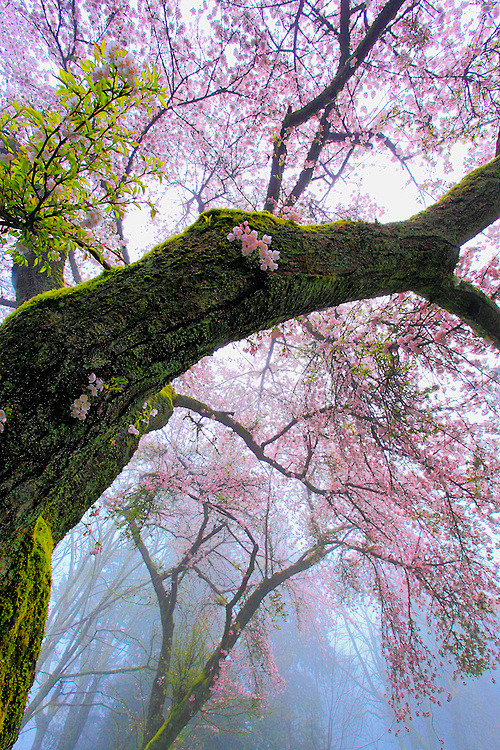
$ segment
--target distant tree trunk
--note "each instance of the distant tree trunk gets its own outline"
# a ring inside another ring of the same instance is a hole
[[[95,675],[85,693],[77,693],[71,705],[55,750],[74,750],[79,739],[86,725],[91,711],[94,705],[97,689],[102,676]]]
[[[41,747],[49,726],[51,722],[52,716],[42,711],[36,715],[35,719],[36,731],[34,741],[31,750],[40,750]]]
[[[54,261],[44,257],[40,258],[31,250],[24,248],[21,254],[25,259],[26,265],[14,264],[12,271],[12,284],[15,290],[16,296],[16,302],[18,306],[36,296],[43,293],[59,288],[63,286],[63,275],[65,260]],[[49,270],[42,272],[39,270],[45,261]],[[42,262],[35,265],[37,260]]]

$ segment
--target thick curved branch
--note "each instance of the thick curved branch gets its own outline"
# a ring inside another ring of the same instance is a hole
[[[175,394],[172,403],[175,408],[184,408],[195,412],[203,416],[217,421],[230,429],[241,438],[249,449],[259,461],[267,464],[280,473],[290,479],[294,479],[301,482],[306,488],[315,494],[328,497],[329,492],[316,486],[306,477],[307,471],[298,472],[288,469],[274,459],[265,454],[264,447],[256,442],[251,432],[233,418],[229,413],[217,410],[189,396],[181,394]],[[267,440],[266,444],[270,443],[277,437]],[[319,409],[319,414],[327,409]]]
[[[454,278],[440,288],[433,288],[429,295],[423,290],[423,296],[427,296],[430,301],[435,303],[452,314],[456,315],[473,329],[475,333],[482,337],[500,350],[500,308],[496,303],[481,291],[466,281]]]
[[[15,544],[20,530],[28,528],[43,509],[57,539],[73,526],[130,459],[139,441],[128,432],[131,423],[145,430],[142,420],[145,400],[160,411],[146,429],[165,424],[172,410],[172,391],[157,395],[163,385],[221,346],[290,318],[350,301],[412,290],[461,315],[480,334],[499,345],[500,314],[497,306],[472,287],[453,287],[453,272],[458,256],[458,246],[500,216],[500,157],[469,175],[433,207],[407,221],[385,225],[343,221],[328,225],[301,227],[265,213],[246,214],[228,210],[212,210],[203,215],[182,234],[159,246],[135,265],[111,271],[75,288],[51,291],[22,305],[0,328],[0,406],[8,415],[0,441],[0,491],[4,509],[0,530],[1,543]],[[245,218],[260,234],[272,235],[272,246],[282,254],[276,273],[261,272],[257,259],[243,257],[236,243],[227,242],[227,234]],[[84,422],[71,417],[71,404],[85,391],[92,371],[109,386],[94,399]]]
[[[423,211],[413,217],[407,222],[408,226],[424,230],[431,229],[447,239],[452,244],[460,246],[467,242],[489,226],[500,217],[500,155],[495,159],[473,171],[449,191],[438,201]]]

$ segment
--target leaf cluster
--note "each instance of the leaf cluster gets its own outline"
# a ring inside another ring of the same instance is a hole
[[[0,243],[8,248],[16,263],[26,264],[25,247],[36,254],[35,264],[43,266],[42,270],[50,270],[50,262],[67,256],[68,251],[76,248],[102,259],[103,240],[96,229],[104,220],[112,223],[123,217],[128,206],[146,203],[144,178],[151,176],[162,178],[162,164],[157,158],[142,153],[136,157],[134,173],[120,167],[129,154],[138,149],[138,119],[142,115],[150,116],[164,97],[157,71],[153,69],[130,69],[121,64],[127,56],[126,50],[116,49],[110,61],[104,44],[95,47],[94,58],[80,62],[75,72],[59,71],[55,108],[46,111],[13,100],[0,117]]]

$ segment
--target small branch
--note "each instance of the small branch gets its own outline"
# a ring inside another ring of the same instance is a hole
[[[138,527],[135,520],[127,520],[128,524],[135,545],[139,552],[148,571],[160,606],[160,610],[168,604],[168,597],[163,585],[163,580],[151,558],[148,550],[143,541]]]
[[[350,34],[345,29],[349,13],[348,2],[341,0],[344,4],[341,22],[347,38],[341,41],[341,55],[336,74],[330,84],[317,96],[298,110],[293,111],[290,106],[283,120],[280,133],[275,142],[271,164],[271,174],[264,209],[274,214],[280,193],[286,157],[286,140],[291,129],[298,127],[323,110],[332,106],[340,93],[370,52],[373,47],[406,0],[389,0],[383,8],[352,55],[344,59],[344,54],[348,48]],[[310,149],[315,163],[325,142],[329,124],[327,118],[329,112],[325,111],[320,128],[320,135],[316,134]],[[305,170],[308,184],[312,175]]]
[[[304,4],[304,0],[300,0],[294,23],[293,49],[294,70],[297,71],[297,44],[299,27],[300,17],[301,17]]]
[[[291,113],[285,118],[284,125],[288,127],[296,127],[304,123],[335,99],[358,67],[365,59],[387,26],[394,18],[406,0],[389,0],[368,30],[364,38],[357,47],[352,56],[354,64],[352,68],[344,65],[337,73],[333,80],[321,93],[302,108]]]
[[[329,492],[314,485],[306,477],[304,471],[297,472],[287,469],[276,461],[266,455],[261,445],[256,442],[251,432],[244,427],[227,413],[215,410],[203,403],[183,394],[176,394],[173,400],[173,407],[185,408],[198,413],[203,417],[212,418],[229,428],[242,439],[250,450],[256,457],[260,461],[267,464],[285,476],[291,479],[295,479],[300,482],[313,493],[323,496],[329,496]]]
[[[341,53],[340,58],[339,65],[343,66],[349,57],[350,51],[350,32],[349,28],[350,14],[350,4],[349,0],[340,0],[340,29],[339,40]]]
[[[16,308],[17,307],[17,303],[13,300],[5,299],[7,298],[0,297],[0,304],[4,306],[12,308]]]
[[[100,253],[90,246],[79,240],[78,238],[73,237],[71,238],[84,252],[88,252],[90,256],[94,258],[105,270],[111,270],[112,266],[103,258],[101,257]]]

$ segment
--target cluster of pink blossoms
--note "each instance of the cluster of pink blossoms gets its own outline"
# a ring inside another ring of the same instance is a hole
[[[0,433],[4,431],[4,424],[5,424],[7,420],[5,412],[3,409],[0,409]]]
[[[90,207],[87,211],[84,219],[81,221],[81,225],[88,228],[93,228],[99,225],[103,218],[102,212],[96,207]]]
[[[147,424],[149,423],[150,418],[155,417],[158,413],[157,409],[151,409],[148,404],[148,402],[144,402],[142,415],[139,420]],[[138,436],[141,434],[137,426],[131,423],[128,428],[128,433]]]
[[[71,410],[71,416],[81,421],[85,420],[86,417],[91,405],[87,394],[83,394],[73,402]]]
[[[86,417],[91,405],[87,394],[83,393],[80,397],[73,402],[71,410],[71,416],[81,421],[85,420]],[[101,379],[97,378],[95,374],[91,373],[89,376],[89,384],[87,388],[90,392],[91,396],[95,397],[104,389],[104,383]]]
[[[111,67],[115,68],[119,75],[123,78],[133,87],[136,78],[141,72],[139,67],[130,53],[122,54],[125,52],[117,41],[111,40],[106,45],[105,57],[106,63],[102,66],[96,68],[93,73],[92,77],[95,83],[104,78],[108,78],[111,73]]]
[[[272,238],[268,235],[264,235],[260,241],[258,238],[258,234],[256,230],[250,230],[247,220],[238,226],[234,227],[231,233],[227,235],[227,239],[232,242],[236,239],[242,241],[242,255],[247,256],[255,250],[258,250],[260,266],[262,270],[276,270],[278,267],[277,261],[280,254],[278,251],[272,251],[268,249]]]
[[[280,215],[285,219],[294,221],[296,223],[302,223],[303,219],[301,211],[297,208],[285,206],[282,210]]]

